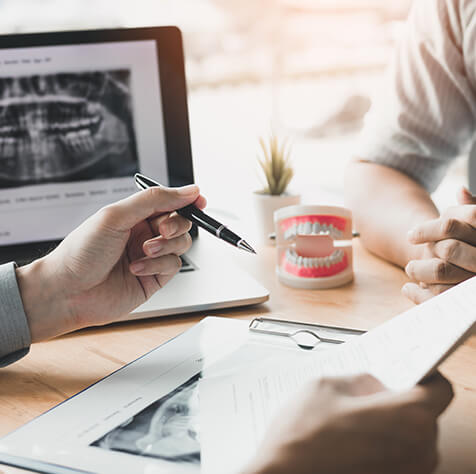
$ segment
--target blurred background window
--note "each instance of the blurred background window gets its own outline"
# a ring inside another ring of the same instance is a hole
[[[315,201],[319,199],[338,200],[342,190],[342,176],[346,162],[352,155],[364,117],[371,105],[372,95],[382,78],[410,7],[410,0],[86,0],[0,0],[0,32],[5,33],[111,27],[159,25],[178,25],[184,34],[193,150],[197,180],[209,196],[223,196],[229,189],[226,183],[216,183],[217,173],[232,176],[234,183],[240,183],[240,191],[251,191],[261,188],[256,165],[257,138],[273,130],[292,139],[296,176],[292,186],[303,193],[304,199]],[[459,160],[438,192],[441,199],[453,200],[454,180],[462,181],[466,166]]]

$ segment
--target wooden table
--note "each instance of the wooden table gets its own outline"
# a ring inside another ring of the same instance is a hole
[[[107,327],[87,329],[32,347],[30,355],[10,367],[0,370],[0,435],[4,435],[134,359],[198,322],[205,314],[159,319],[118,324]],[[257,307],[218,311],[208,314],[248,320],[253,315],[278,315],[284,318],[369,329],[412,306],[399,292],[406,278],[401,270],[372,256],[356,243],[354,248],[356,276],[354,283],[338,289],[317,291],[291,289],[280,285],[274,274],[275,249],[271,247],[261,249],[259,257],[237,256],[238,263],[269,289],[271,294],[269,302]],[[456,396],[454,401],[441,420],[441,446],[442,460],[438,472],[450,474],[476,474],[476,337],[472,336],[442,367],[442,371],[454,384]],[[0,472],[25,472],[1,467]]]

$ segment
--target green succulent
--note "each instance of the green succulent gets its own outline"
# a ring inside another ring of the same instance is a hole
[[[260,137],[259,142],[263,152],[263,156],[258,156],[258,161],[264,173],[266,181],[266,185],[262,192],[263,194],[280,195],[284,193],[294,174],[293,169],[290,164],[290,157],[291,149],[288,145],[285,139],[281,144],[274,134],[269,137],[267,146],[264,139]]]

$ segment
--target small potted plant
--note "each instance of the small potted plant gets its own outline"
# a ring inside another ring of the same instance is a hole
[[[258,157],[258,162],[265,178],[265,185],[263,189],[254,193],[255,199],[255,206],[257,221],[260,231],[261,241],[265,243],[271,243],[268,236],[274,232],[273,214],[275,210],[291,205],[299,204],[300,200],[300,196],[287,191],[289,184],[293,177],[294,172],[290,162],[291,148],[284,139],[281,143],[273,133],[268,140],[267,144],[263,138],[259,139],[262,155]]]

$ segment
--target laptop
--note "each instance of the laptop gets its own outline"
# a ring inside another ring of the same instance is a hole
[[[137,192],[132,177],[137,171],[153,177],[166,186],[180,186],[194,182],[188,116],[182,40],[180,31],[174,27],[97,30],[0,36],[0,262],[15,261],[22,265],[46,254],[85,219],[103,206]],[[147,302],[132,313],[130,319],[167,315],[260,303],[268,299],[269,292],[222,255],[236,250],[209,236],[198,236],[198,229],[192,228],[193,246],[184,257],[182,271]]]

